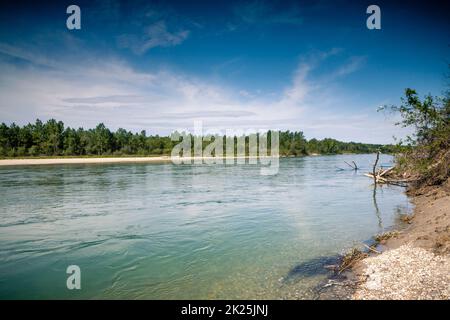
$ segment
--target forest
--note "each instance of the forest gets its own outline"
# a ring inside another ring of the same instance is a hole
[[[0,127],[0,158],[26,157],[87,156],[123,156],[136,155],[143,156],[170,155],[172,148],[180,142],[171,140],[171,136],[147,135],[145,130],[136,133],[120,128],[115,131],[110,130],[102,123],[91,129],[65,127],[64,122],[51,119],[44,123],[38,119],[33,123],[22,126],[13,123],[9,125],[2,123]],[[351,142],[342,142],[331,138],[307,140],[302,131],[279,131],[279,152],[281,156],[303,156],[313,154],[369,153],[380,151],[386,153],[392,152],[394,146],[388,145],[370,144]],[[226,141],[224,136],[224,155],[225,153]]]

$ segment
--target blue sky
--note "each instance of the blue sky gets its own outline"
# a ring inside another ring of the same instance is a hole
[[[380,143],[392,143],[392,136],[402,136],[406,132],[392,125],[395,120],[375,111],[379,105],[396,104],[406,87],[416,88],[420,94],[440,95],[445,88],[444,76],[450,59],[450,27],[447,4],[434,1],[313,1],[179,1],[116,1],[56,1],[52,2],[2,1],[0,10],[0,122],[24,124],[39,119],[57,118],[74,127],[92,127],[101,122],[114,129],[121,127],[135,131],[145,130],[149,133],[167,134],[176,129],[191,128],[195,120],[202,120],[204,127],[212,131],[238,129],[246,131],[265,129],[302,130],[308,138],[334,137],[341,140]],[[76,3],[81,9],[81,30],[67,30],[66,25],[66,7]],[[372,3],[381,7],[381,30],[367,30],[366,25],[366,9]]]

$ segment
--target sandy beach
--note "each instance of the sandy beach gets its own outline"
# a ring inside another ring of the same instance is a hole
[[[32,165],[46,165],[69,164],[95,164],[118,163],[155,162],[164,162],[171,161],[171,158],[168,156],[158,156],[156,157],[118,157],[88,158],[53,158],[31,159],[8,159],[0,160],[0,166],[9,166]]]
[[[10,166],[33,165],[52,165],[75,164],[97,164],[120,163],[135,163],[158,162],[169,162],[173,161],[177,163],[180,161],[186,162],[199,160],[206,161],[223,160],[228,158],[224,157],[183,157],[158,156],[152,157],[103,157],[97,158],[93,157],[63,158],[46,158],[14,159],[4,159],[0,160],[0,166]],[[278,157],[264,156],[260,157],[250,156],[242,157],[244,156],[235,156],[234,159],[258,159],[262,158],[267,159],[276,158]]]

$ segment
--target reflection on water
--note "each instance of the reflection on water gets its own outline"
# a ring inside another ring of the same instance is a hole
[[[373,189],[373,202],[375,210],[375,213],[377,217],[378,221],[378,225],[380,230],[383,230],[382,220],[379,208],[377,202],[376,196],[377,190],[377,186],[378,185],[374,184]]]
[[[372,155],[348,155],[281,159],[279,174],[275,176],[261,176],[258,165],[198,165],[144,164],[78,165],[0,168],[0,298],[139,298],[162,299],[187,298],[262,299],[267,298],[312,298],[311,289],[328,275],[322,266],[332,263],[330,259],[358,242],[366,240],[394,223],[398,206],[408,209],[409,204],[400,187],[388,186],[373,191],[372,181],[362,174],[371,170]],[[66,267],[72,264],[80,266],[82,274],[82,290],[66,290]],[[354,160],[358,165],[359,171],[335,169]],[[390,156],[381,159],[384,164],[389,164]]]

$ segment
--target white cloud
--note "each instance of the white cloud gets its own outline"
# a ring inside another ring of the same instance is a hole
[[[376,103],[373,108],[366,106],[362,109],[348,108],[354,103],[351,96],[338,95],[330,86],[312,81],[311,76],[320,60],[310,61],[303,59],[293,73],[291,84],[274,97],[263,93],[251,96],[245,89],[213,84],[203,79],[162,70],[153,73],[136,71],[123,61],[112,58],[93,59],[74,65],[65,63],[61,60],[45,58],[36,54],[24,54],[31,51],[0,44],[0,51],[5,55],[18,57],[31,63],[24,66],[11,63],[9,59],[0,59],[0,119],[6,122],[27,123],[39,118],[43,119],[56,118],[73,127],[92,127],[101,122],[114,129],[121,127],[135,131],[146,130],[150,133],[167,134],[176,129],[192,128],[194,119],[203,119],[205,128],[218,130],[233,129],[264,129],[303,130],[308,137],[327,137],[368,142],[390,142],[395,131],[392,123],[384,121],[383,115],[376,113]],[[326,59],[327,54],[322,54],[321,59]],[[52,67],[41,68],[42,64]],[[345,72],[336,71],[343,76]]]

